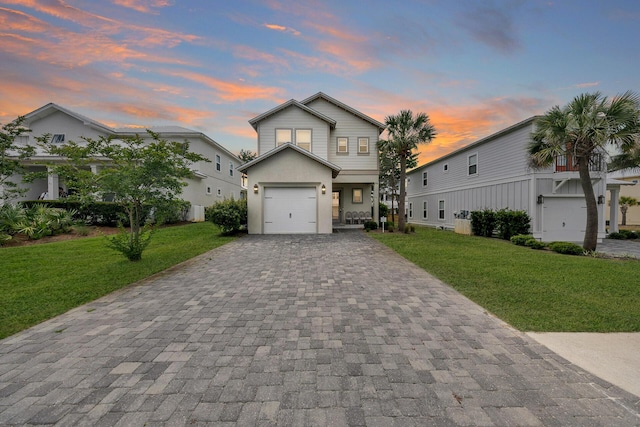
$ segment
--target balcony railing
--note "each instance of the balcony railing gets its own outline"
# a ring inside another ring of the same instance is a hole
[[[575,159],[572,155],[565,155],[561,156],[557,156],[555,163],[555,172],[578,172],[578,165]],[[594,154],[591,158],[589,162],[589,170],[598,172],[603,170],[603,160],[601,154]]]

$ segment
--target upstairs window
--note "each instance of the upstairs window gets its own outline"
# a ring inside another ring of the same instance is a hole
[[[291,143],[292,141],[292,130],[290,129],[276,129],[276,146],[280,146],[286,143]]]
[[[448,162],[447,164],[446,162],[443,166],[443,172],[446,172],[444,173],[448,172],[449,168]]]
[[[296,142],[297,146],[311,152],[311,129],[296,129]]]
[[[337,140],[337,153],[348,153],[348,138],[344,137],[338,137]]]
[[[423,186],[426,187],[428,183],[428,175],[427,171],[424,171],[422,174],[422,178]]]
[[[229,172],[230,176],[233,176],[234,169],[234,165],[233,162],[230,162],[229,167]]]
[[[359,137],[358,140],[358,153],[361,154],[368,154],[369,152],[369,138],[367,137]]]
[[[215,157],[216,161],[216,171],[220,172],[221,170],[221,159],[220,155],[216,155]]]
[[[478,172],[477,158],[477,154],[473,154],[468,157],[468,175],[476,175]]]
[[[51,143],[56,144],[63,144],[65,141],[65,134],[54,134],[51,139]]]

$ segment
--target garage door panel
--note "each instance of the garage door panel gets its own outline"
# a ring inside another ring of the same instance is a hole
[[[264,212],[264,234],[312,233],[317,233],[317,228],[316,224],[317,210],[316,189],[312,187],[297,188],[295,187],[267,187],[265,189]]]
[[[586,206],[584,200],[579,198],[554,198],[548,197],[544,199],[543,214],[543,240],[548,241],[581,241],[584,235],[586,224]]]

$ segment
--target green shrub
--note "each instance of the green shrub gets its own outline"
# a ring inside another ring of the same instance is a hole
[[[584,255],[584,249],[579,245],[574,243],[568,242],[564,242],[560,241],[558,242],[553,242],[548,245],[549,249],[561,254],[576,255]]]
[[[389,211],[389,207],[384,203],[380,202],[379,205],[379,217],[385,217],[387,216]]]
[[[112,236],[105,236],[108,247],[121,253],[130,261],[139,261],[143,252],[150,242],[154,229],[148,224],[143,227],[138,233],[132,233],[126,229],[120,224],[118,227],[120,231],[116,234]]]
[[[539,241],[532,237],[525,242],[525,246],[526,246],[533,249],[537,249],[537,250],[546,248],[548,246],[543,242]]]
[[[247,204],[246,200],[239,200],[229,199],[216,203],[205,210],[205,217],[210,221],[219,226],[224,234],[232,234],[237,232],[241,229],[243,225],[247,224]]]
[[[525,234],[529,232],[531,218],[525,211],[514,211],[506,209],[502,209],[496,212],[496,226],[499,237],[505,240],[509,240],[514,235]]]
[[[128,216],[121,205],[113,202],[92,202],[88,203],[64,199],[56,200],[28,201],[24,202],[26,208],[36,205],[43,205],[54,208],[60,208],[69,211],[76,211],[72,218],[77,221],[81,221],[87,224],[93,225],[116,226],[120,221],[128,227]],[[151,208],[145,207],[141,221],[141,225],[146,222]]]
[[[524,234],[519,234],[511,237],[510,240],[513,244],[520,246],[525,246],[527,241],[533,239],[535,240],[532,235]]]
[[[365,222],[364,223],[364,228],[366,231],[375,230],[379,227],[375,221],[367,221]]]
[[[471,211],[471,224],[472,232],[474,235],[486,237],[492,237],[494,230],[496,227],[496,220],[497,220],[495,212],[490,209],[486,209],[479,211]]]
[[[613,233],[609,233],[607,237],[610,239],[619,240],[623,240],[627,238],[625,234],[618,232],[611,232]]]
[[[186,221],[191,206],[190,202],[182,200],[174,200],[162,205],[156,206],[155,205],[154,216],[156,224],[173,224]]]
[[[530,216],[524,211],[514,211],[507,209],[502,209],[495,211],[488,209],[471,212],[471,225],[473,234],[486,237],[492,237],[495,232],[500,238],[508,240],[515,235],[528,233],[530,228]]]
[[[621,229],[623,230],[619,230],[619,234],[623,235],[625,239],[635,239],[638,237],[636,233],[637,232],[635,232],[631,230]]]

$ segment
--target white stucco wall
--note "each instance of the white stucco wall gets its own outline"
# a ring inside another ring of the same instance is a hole
[[[291,149],[286,149],[249,168],[247,172],[248,178],[247,192],[248,214],[248,233],[253,234],[262,234],[264,227],[264,187],[315,187],[317,191],[317,232],[323,234],[332,233],[332,202],[331,198],[332,186],[332,174],[331,169]],[[326,193],[321,194],[321,185],[325,185]],[[254,184],[258,184],[258,194],[254,193]]]

